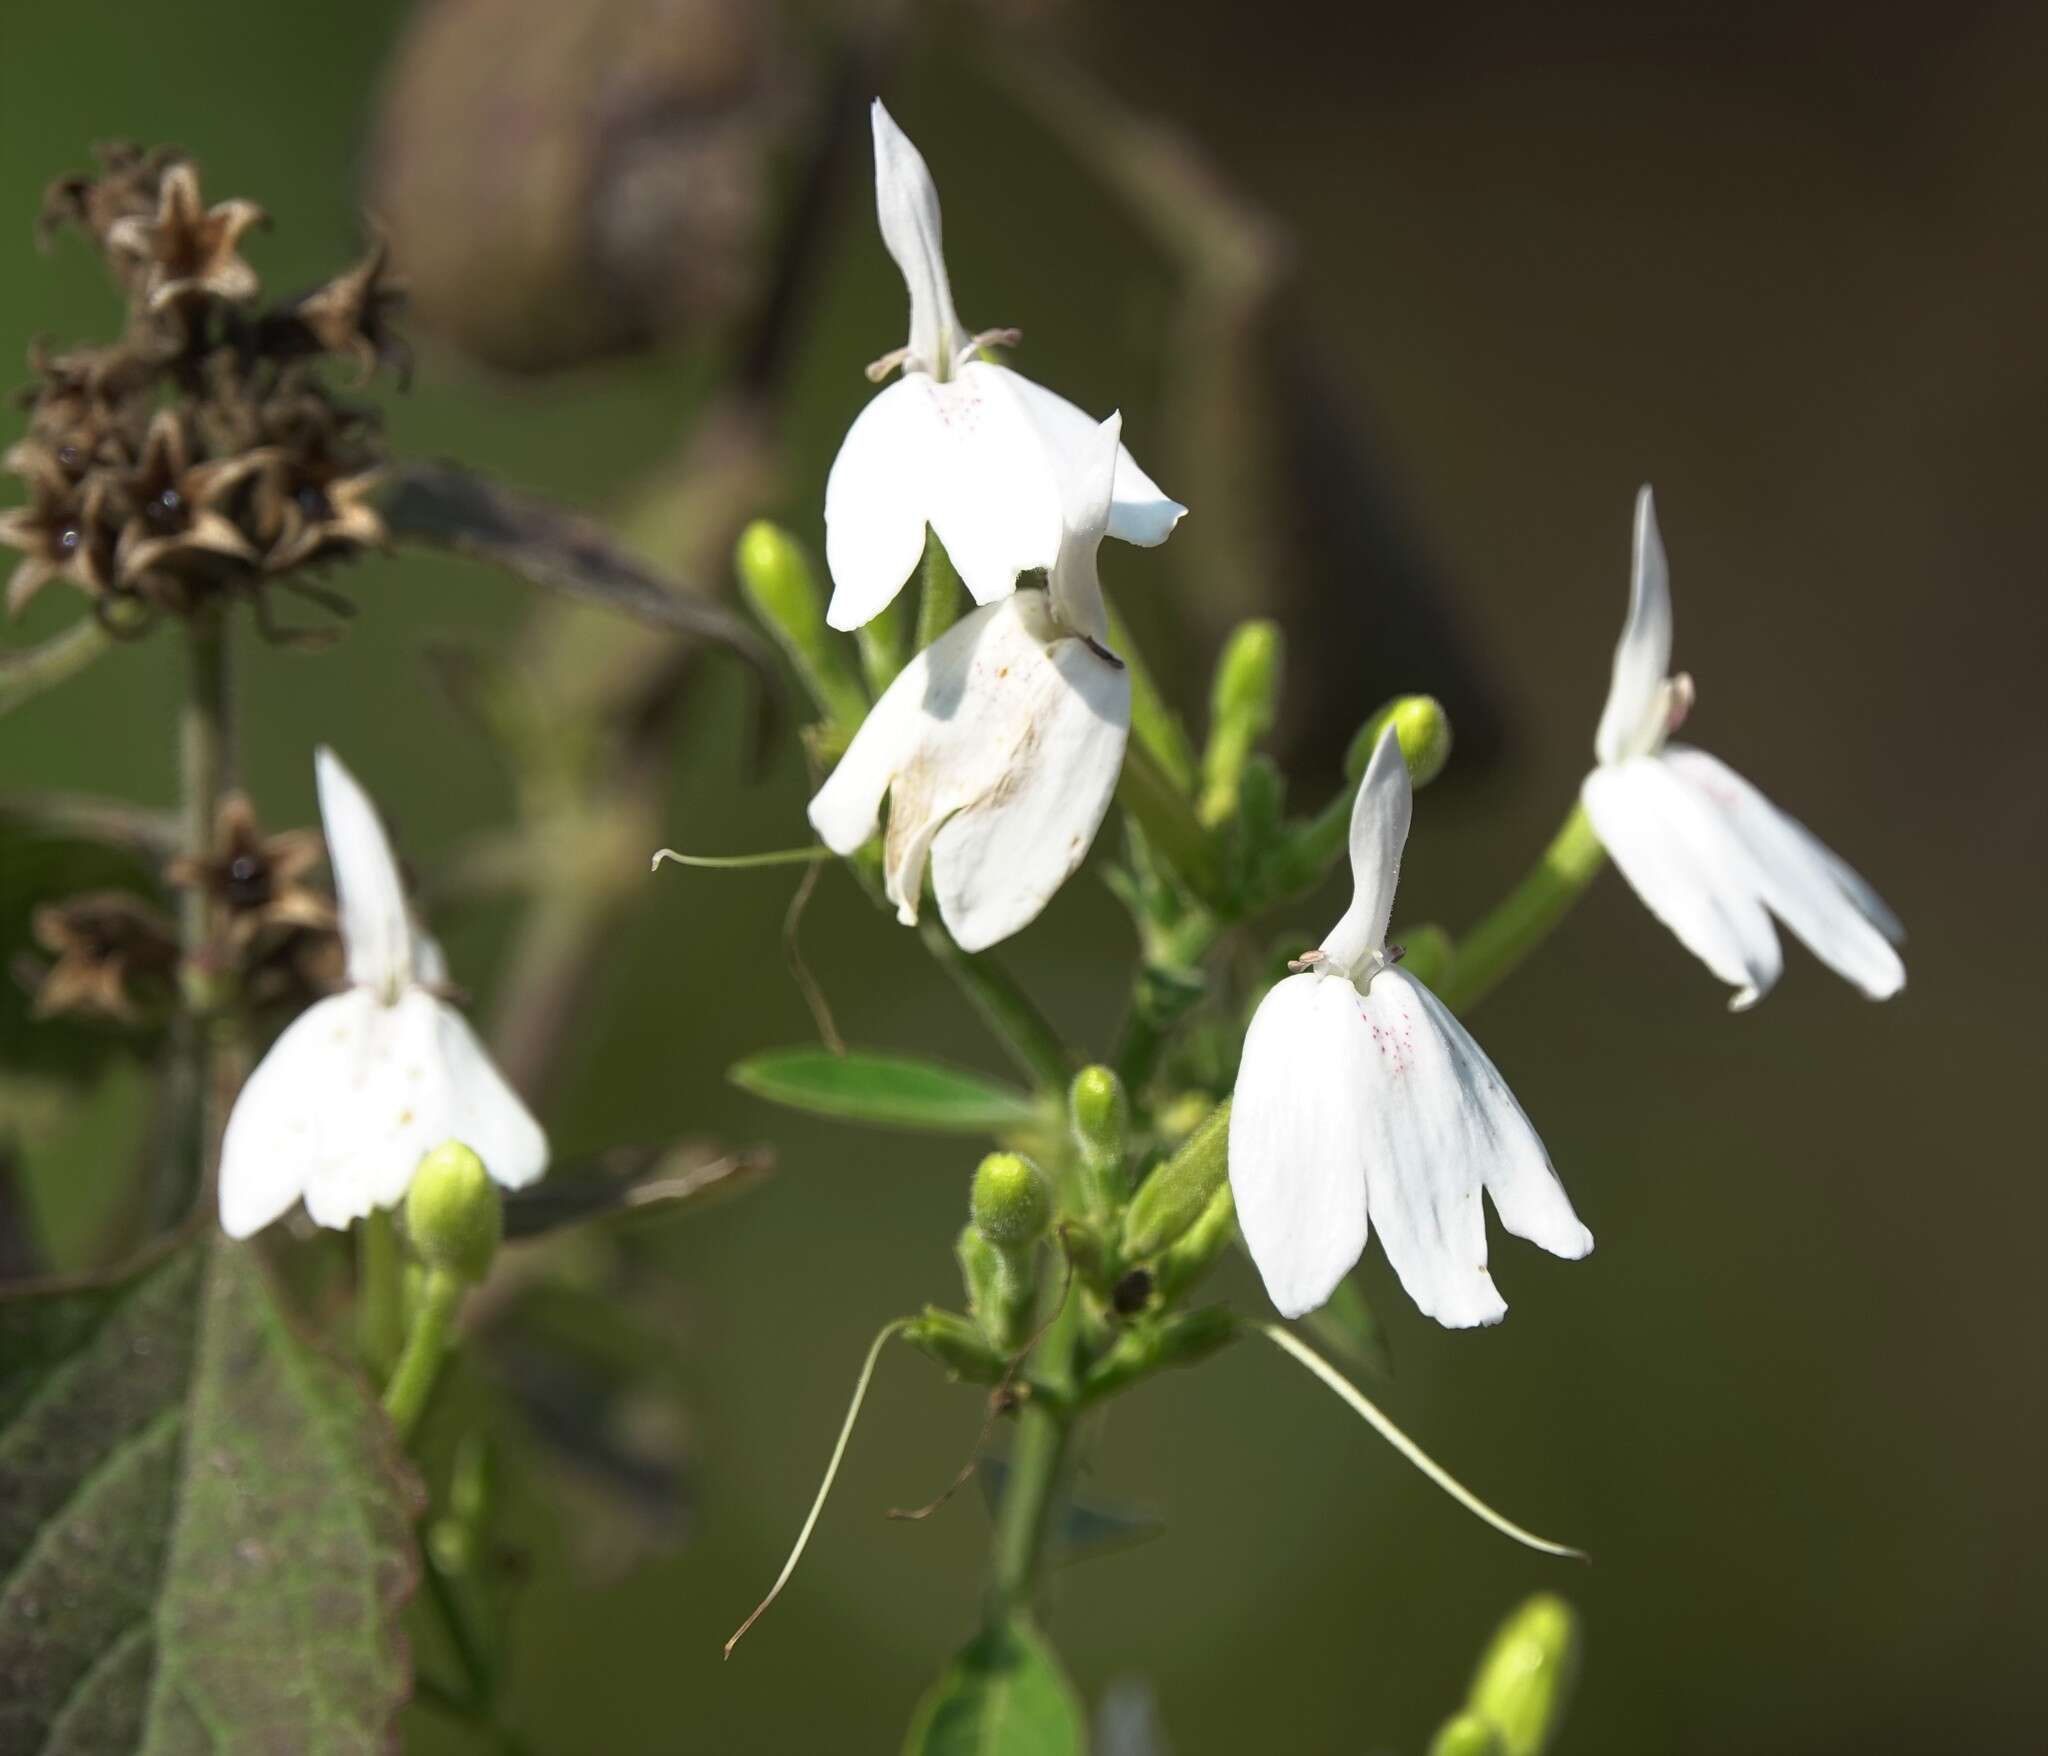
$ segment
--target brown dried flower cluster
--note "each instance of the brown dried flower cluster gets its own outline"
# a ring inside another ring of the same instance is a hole
[[[267,588],[280,585],[345,616],[352,606],[306,577],[308,570],[384,545],[387,535],[373,498],[386,457],[376,410],[342,401],[320,374],[323,361],[349,361],[360,382],[385,365],[404,378],[409,360],[390,323],[401,299],[379,242],[360,263],[300,298],[264,307],[258,277],[239,252],[249,231],[268,222],[252,202],[206,203],[192,162],[169,148],[101,147],[98,172],[61,179],[47,191],[40,226],[45,237],[70,226],[92,241],[127,299],[127,322],[118,342],[57,352],[32,348],[28,431],[0,460],[26,487],[26,504],[0,513],[0,542],[22,553],[4,593],[8,613],[17,614],[52,580],[81,590],[109,627],[127,633],[163,610],[184,615],[233,594],[247,595],[271,638],[308,639],[308,631],[282,631],[272,619]]]

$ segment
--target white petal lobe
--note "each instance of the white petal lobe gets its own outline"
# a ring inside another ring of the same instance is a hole
[[[1105,534],[1139,546],[1154,547],[1164,542],[1187,511],[1185,506],[1169,498],[1136,462],[1127,447],[1119,446],[1114,488]],[[983,370],[1002,374],[1053,448],[1063,451],[1085,442],[1088,431],[1098,423],[1078,406],[1022,375],[1002,366],[988,365]]]
[[[1756,864],[1732,832],[1690,787],[1658,757],[1640,757],[1594,770],[1583,783],[1582,796],[1597,835],[1639,898],[1713,974],[1737,990],[1729,1005],[1744,1010],[1773,987],[1782,968],[1782,951],[1761,898]]]
[[[1753,861],[1762,901],[1829,967],[1873,998],[1888,998],[1904,987],[1905,968],[1891,940],[1899,934],[1897,919],[1866,883],[1806,829],[1718,759],[1692,747],[1672,745],[1661,759],[1716,815]]]
[[[1383,949],[1398,879],[1399,865],[1412,820],[1412,789],[1396,731],[1390,724],[1382,734],[1361,781],[1350,822],[1349,847],[1354,887],[1351,906],[1325,939],[1322,947],[1334,969],[1357,975],[1369,957]]]
[[[939,372],[961,340],[943,253],[941,214],[936,188],[924,158],[877,98],[870,107],[876,172],[878,222],[886,246],[902,274],[910,295],[909,348],[926,372]]]
[[[1601,763],[1615,763],[1646,748],[1653,716],[1660,712],[1660,688],[1669,673],[1673,628],[1668,566],[1657,523],[1651,489],[1642,487],[1636,501],[1630,603],[1627,619],[1615,653],[1610,689],[1596,733],[1595,750]]]
[[[414,978],[413,932],[397,861],[378,813],[359,783],[333,752],[324,746],[315,751],[316,780],[329,859],[335,881],[349,980],[389,995]]]
[[[916,568],[923,553],[928,510],[946,468],[941,452],[945,436],[931,404],[931,382],[921,374],[900,378],[872,398],[850,427],[828,476],[825,504],[827,565],[835,587],[827,611],[827,624],[842,631],[859,627],[886,608]]]
[[[1368,1231],[1365,1153],[1373,1132],[1366,1064],[1373,1052],[1355,990],[1343,979],[1308,972],[1283,979],[1263,1000],[1246,1035],[1230,1120],[1229,1172],[1240,1228],[1274,1306],[1287,1318],[1299,1317],[1323,1304],[1366,1247]]]

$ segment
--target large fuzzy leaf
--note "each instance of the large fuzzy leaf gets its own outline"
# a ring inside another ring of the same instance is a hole
[[[387,1749],[411,1676],[397,1617],[417,1574],[410,1529],[418,1492],[395,1455],[380,1414],[353,1373],[303,1342],[289,1326],[254,1249],[210,1239],[187,1245],[112,1285],[19,1293],[0,1301],[0,1756],[78,1756],[120,1750],[155,1756],[220,1756],[285,1749],[322,1756]]]

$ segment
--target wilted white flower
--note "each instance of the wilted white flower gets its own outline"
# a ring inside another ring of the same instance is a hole
[[[1770,916],[1775,915],[1826,964],[1873,998],[1887,998],[1903,987],[1902,927],[1871,886],[1801,826],[1715,757],[1669,740],[1695,698],[1689,675],[1668,676],[1672,639],[1672,612],[1667,564],[1649,487],[1637,497],[1630,609],[1614,660],[1612,682],[1594,742],[1599,765],[1583,784],[1582,797],[1595,832],[1642,901],[1715,975],[1736,989],[1730,1009],[1745,1009],[1770,990],[1781,972],[1783,954]]]
[[[875,705],[833,774],[811,803],[808,816],[823,841],[837,853],[850,855],[875,834],[885,794],[890,802],[883,866],[886,892],[905,925],[916,922],[928,857],[941,917],[958,945],[974,952],[1004,939],[1032,921],[1084,857],[1108,807],[1123,759],[1130,721],[1130,675],[1109,650],[1095,555],[1111,515],[1113,481],[1120,468],[1120,417],[1113,415],[1054,461],[1066,510],[1047,590],[1021,590],[965,617],[906,665]]]
[[[1050,567],[1060,547],[1063,520],[1057,459],[1086,444],[1096,424],[1084,411],[1012,370],[976,358],[982,344],[1007,334],[969,335],[954,310],[942,247],[939,202],[926,162],[877,99],[872,108],[878,212],[883,239],[910,289],[909,345],[877,365],[882,375],[900,364],[902,377],[877,394],[851,425],[829,475],[826,493],[827,559],[835,587],[826,618],[834,629],[857,628],[888,606],[919,563],[931,527],[977,604],[991,604],[1013,592],[1019,572]],[[1184,512],[1122,451],[1106,533],[1147,547],[1164,541]]]
[[[326,841],[335,880],[350,988],[311,1006],[282,1033],[241,1091],[225,1129],[220,1176],[220,1222],[230,1237],[246,1237],[279,1217],[301,1198],[315,1223],[335,1228],[402,1199],[424,1154],[447,1140],[458,1140],[478,1154],[496,1182],[516,1188],[541,1176],[549,1156],[545,1136],[461,1015],[434,990],[446,978],[438,947],[413,924],[393,852],[371,801],[339,760],[324,747],[316,754],[316,775]]]
[[[1229,1122],[1229,1173],[1242,1233],[1276,1308],[1291,1319],[1321,1306],[1362,1253],[1372,1226],[1405,1290],[1424,1313],[1453,1328],[1495,1322],[1507,1309],[1488,1274],[1483,1188],[1507,1230],[1565,1258],[1583,1258],[1592,1248],[1533,1128],[1489,1059],[1439,999],[1395,964],[1384,942],[1411,813],[1411,788],[1397,733],[1382,734],[1360,788],[1349,827],[1354,900],[1325,943],[1264,998],[1247,1033]]]

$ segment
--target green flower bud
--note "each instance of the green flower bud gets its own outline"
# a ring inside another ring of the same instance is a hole
[[[977,1168],[972,1185],[971,1211],[975,1228],[1001,1251],[1010,1252],[1026,1249],[1044,1236],[1052,1221],[1053,1205],[1051,1186],[1043,1173],[1030,1161],[1014,1153],[999,1152],[988,1155]]]
[[[1015,1351],[1027,1337],[1036,1291],[1034,1250],[1029,1246],[1011,1251],[998,1247],[972,1222],[960,1233],[955,1252],[961,1271],[970,1311],[983,1334],[994,1348],[1006,1355]]]
[[[1070,1086],[1070,1119],[1081,1161],[1091,1209],[1099,1216],[1112,1213],[1121,1203],[1126,1192],[1124,1157],[1129,1104],[1119,1077],[1106,1066],[1094,1065],[1080,1070]]]
[[[1252,749],[1275,721],[1284,642],[1277,624],[1255,620],[1242,624],[1233,634],[1220,658],[1212,691],[1210,740],[1203,756],[1203,786],[1196,816],[1210,828],[1228,819],[1237,808],[1240,779]]]
[[[1577,1615],[1563,1599],[1548,1593],[1531,1597],[1505,1620],[1481,1659],[1468,1696],[1468,1709],[1495,1729],[1501,1756],[1544,1756],[1561,1728],[1577,1678],[1581,1644]]]
[[[1162,1299],[1171,1301],[1192,1287],[1208,1269],[1235,1232],[1236,1218],[1233,1194],[1227,1180],[1217,1189],[1199,1216],[1159,1258],[1155,1269],[1155,1284]]]
[[[1200,1217],[1226,1179],[1230,1105],[1228,1100],[1215,1107],[1172,1157],[1151,1172],[1126,1212],[1122,1240],[1122,1254],[1126,1260],[1144,1260],[1175,1243]]]
[[[1346,755],[1346,775],[1354,784],[1362,779],[1374,749],[1389,722],[1396,727],[1413,789],[1425,787],[1441,774],[1452,748],[1451,726],[1439,701],[1424,694],[1398,697],[1375,713],[1355,737]]]
[[[1468,1712],[1460,1712],[1442,1726],[1429,1748],[1429,1756],[1505,1756],[1504,1748],[1493,1727],[1481,1717]]]
[[[824,619],[824,600],[803,546],[790,533],[765,520],[756,520],[743,530],[735,550],[735,566],[744,596],[763,624],[783,648],[804,687],[822,713],[850,738],[867,712],[867,699],[844,662],[843,649],[831,638]]]
[[[1451,936],[1441,927],[1433,923],[1400,927],[1398,940],[1403,952],[1401,967],[1413,978],[1432,988],[1438,986],[1452,963],[1454,946]]]
[[[470,1285],[481,1281],[488,1272],[503,1233],[502,1201],[480,1158],[467,1146],[453,1139],[431,1150],[420,1162],[405,1200],[407,1227],[414,1250],[429,1269],[443,1269]]]
[[[995,1384],[1002,1378],[1008,1362],[991,1348],[982,1332],[970,1319],[929,1304],[919,1316],[911,1320],[901,1333],[904,1340],[941,1364],[955,1377],[969,1382]]]

